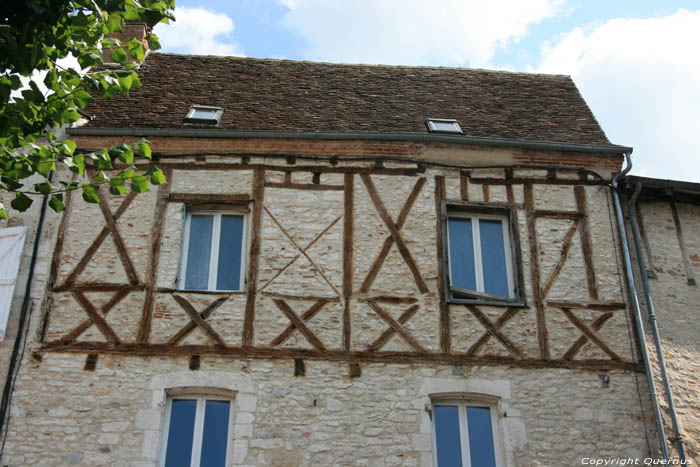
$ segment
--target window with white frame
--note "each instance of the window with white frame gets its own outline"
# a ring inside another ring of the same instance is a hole
[[[504,303],[515,304],[523,301],[522,297],[519,266],[519,250],[514,210],[508,206],[496,206],[479,203],[459,203],[445,206],[444,225],[446,252],[445,258],[449,301],[471,303]]]
[[[160,467],[223,467],[230,464],[228,460],[231,449],[231,442],[230,429],[233,419],[232,402],[230,398],[211,396],[199,396],[195,397],[179,396],[168,397],[164,425]]]
[[[221,210],[187,210],[184,228],[182,261],[179,288],[185,290],[239,291],[244,287],[246,215],[241,212]]]
[[[498,413],[496,405],[484,402],[453,400],[434,401],[432,409],[434,458],[435,464],[439,467],[498,467],[502,465],[498,424]]]

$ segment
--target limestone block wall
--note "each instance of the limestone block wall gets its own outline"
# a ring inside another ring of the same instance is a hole
[[[649,199],[639,203],[641,214],[639,218],[647,248],[642,248],[647,268],[652,272],[649,282],[674,400],[686,443],[686,452],[696,464],[700,462],[700,387],[698,381],[700,370],[700,346],[698,316],[700,312],[700,290],[693,279],[700,276],[700,206],[681,202],[675,203],[676,216],[672,205],[667,201]],[[667,414],[668,407],[657,365],[655,366],[657,388],[661,405]],[[672,436],[670,420],[666,418],[666,434]],[[650,330],[646,329],[650,349],[654,349]],[[653,362],[657,364],[656,355],[652,354]],[[638,276],[639,287],[641,291],[641,282]]]
[[[573,465],[585,456],[644,456],[655,451],[655,435],[624,296],[608,189],[596,174],[560,163],[549,169],[516,167],[478,168],[492,160],[512,161],[526,155],[504,150],[468,150],[442,146],[404,145],[402,155],[424,159],[475,161],[468,167],[436,167],[430,163],[362,160],[202,154],[159,160],[170,182],[145,194],[111,197],[96,206],[72,195],[57,231],[48,296],[41,313],[33,313],[31,335],[36,337],[25,355],[15,392],[3,462],[11,466],[33,463],[50,451],[48,465],[153,465],[158,457],[166,390],[186,386],[220,387],[235,392],[235,422],[232,431],[234,465],[432,465],[431,423],[425,407],[437,393],[482,394],[497,397],[505,465]],[[441,206],[454,201],[512,207],[515,214],[515,237],[521,252],[513,261],[521,276],[524,302],[510,305],[448,303],[445,298]],[[245,288],[235,292],[179,290],[184,212],[203,205],[246,212]],[[373,156],[390,146],[334,143],[305,149],[316,151],[366,152]],[[264,150],[292,152],[289,142],[265,143]],[[595,170],[613,170],[610,160]]]
[[[27,362],[17,384],[9,434],[3,457],[4,465],[66,465],[155,466],[160,453],[166,389],[184,386],[208,386],[235,390],[232,465],[285,466],[331,465],[433,466],[432,425],[426,406],[430,406],[430,396],[439,393],[477,393],[498,396],[500,445],[506,466],[538,466],[581,465],[582,458],[646,457],[648,448],[643,424],[654,423],[641,413],[634,373],[617,370],[609,371],[610,385],[605,389],[595,372],[567,369],[524,369],[486,366],[472,367],[425,364],[364,364],[361,378],[349,378],[346,365],[325,361],[308,361],[305,377],[294,377],[291,362],[204,357],[198,371],[188,370],[186,358],[147,358],[110,355],[99,358],[95,371],[85,372],[83,355],[49,353],[40,364]]]

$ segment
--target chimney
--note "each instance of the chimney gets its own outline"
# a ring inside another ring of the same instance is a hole
[[[150,29],[145,22],[128,21],[124,21],[122,25],[122,32],[115,32],[108,35],[106,37],[118,39],[122,45],[132,39],[135,38],[144,45],[147,54],[149,50],[148,42],[145,37],[150,33]],[[110,57],[115,48],[106,49],[106,47],[103,51],[103,63],[108,64],[116,63]],[[129,56],[129,61],[135,61],[135,59]]]

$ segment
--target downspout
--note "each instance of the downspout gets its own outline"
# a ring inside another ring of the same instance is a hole
[[[666,368],[662,345],[659,334],[653,301],[651,297],[647,271],[642,252],[641,247],[640,235],[636,215],[636,201],[641,191],[642,185],[640,181],[636,181],[634,193],[628,204],[628,213],[631,225],[640,274],[643,286],[649,323],[652,331],[658,361],[664,386],[667,401],[669,408],[674,436],[671,440],[676,446],[680,459],[684,464],[686,459],[684,450],[683,439],[679,425],[675,406]]]
[[[9,412],[14,382],[15,373],[19,368],[15,368],[20,364],[22,342],[24,341],[25,334],[24,330],[26,321],[29,316],[31,299],[31,288],[36,264],[38,256],[38,252],[49,199],[49,195],[44,195],[43,198],[32,253],[24,295],[20,313],[19,322],[7,373],[7,377],[5,382],[0,405],[0,434],[3,438],[0,444],[0,458],[2,457],[9,424]],[[54,171],[48,177],[49,182],[52,181]]]
[[[635,320],[641,355],[645,367],[657,429],[660,444],[664,460],[669,460],[668,450],[666,445],[664,429],[650,362],[649,359],[644,330],[634,278],[626,232],[624,217],[622,209],[618,187],[619,180],[627,174],[632,168],[630,153],[626,151],[625,156],[627,167],[613,178],[612,187],[616,216],[620,235],[621,247],[623,255],[625,267],[625,271],[628,278],[628,284],[629,296],[632,306],[634,318]]]

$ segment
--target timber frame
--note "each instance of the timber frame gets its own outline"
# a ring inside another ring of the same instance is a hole
[[[45,338],[55,309],[46,311],[41,351],[150,356],[198,356],[212,355],[242,358],[278,358],[294,360],[295,375],[305,375],[304,358],[348,362],[354,378],[362,374],[357,363],[370,362],[404,363],[435,362],[456,365],[478,365],[491,364],[529,368],[579,368],[593,370],[618,369],[641,372],[640,364],[615,352],[598,332],[617,313],[626,313],[626,303],[600,300],[595,270],[585,186],[603,186],[603,181],[591,180],[584,169],[577,178],[559,177],[553,168],[544,176],[514,176],[513,169],[504,169],[502,178],[473,177],[469,170],[450,169],[457,173],[461,200],[449,200],[446,195],[446,169],[426,174],[425,164],[395,164],[390,168],[366,163],[297,165],[293,157],[286,166],[252,162],[247,156],[237,162],[162,159],[159,164],[170,181],[174,170],[201,171],[252,171],[251,192],[224,195],[174,193],[170,184],[158,186],[147,271],[137,271],[116,222],[131,205],[135,194],[128,194],[113,213],[105,201],[99,204],[106,223],[74,269],[60,282],[58,273],[74,201],[68,194],[66,211],[61,222],[51,268],[50,293],[68,292],[85,312],[85,320],[55,340]],[[211,204],[251,205],[245,287],[243,292],[186,291],[156,286],[167,204],[182,203],[193,206]],[[515,279],[520,286],[520,303],[507,303],[485,300],[454,304],[449,298],[445,265],[446,258],[445,207],[453,203],[481,209],[508,210],[511,228]],[[297,248],[296,255],[285,268],[303,256],[323,275],[306,251],[335,225],[342,226],[342,288],[324,277],[333,292],[332,296],[286,295],[266,290],[276,276],[264,283],[259,283],[263,217],[267,215]],[[266,191],[284,189],[342,192],[342,210],[308,245],[297,244],[265,204]],[[437,265],[436,289],[431,287],[402,232],[413,206],[421,195],[434,195]],[[355,254],[354,239],[358,216],[357,186],[364,187],[379,218],[389,232],[361,283],[353,283]],[[579,234],[586,275],[587,301],[549,301],[548,295],[568,259],[575,235]],[[78,281],[81,272],[110,235],[129,279],[123,284]],[[392,247],[398,250],[418,293],[399,296],[372,292],[372,287]],[[560,257],[546,278],[540,264],[536,223],[537,219],[558,219],[572,222],[560,247]],[[190,321],[163,343],[151,343],[152,324],[157,293],[170,295]],[[107,313],[134,291],[145,293],[136,340],[127,341],[104,320]],[[208,320],[233,295],[245,295],[245,309],[240,343],[229,342]],[[255,340],[256,300],[259,296],[271,299],[275,310],[290,321],[282,333],[265,344]],[[422,297],[435,294],[439,321],[437,350],[432,350],[405,325],[424,308]],[[575,195],[576,211],[535,209],[534,186],[539,185],[571,186]],[[362,305],[385,323],[385,330],[363,350],[353,348],[353,312]],[[545,317],[547,313],[561,313],[581,334],[562,355],[553,355]],[[505,330],[507,324],[525,310],[535,311],[538,351],[534,353],[519,346]],[[342,307],[340,342],[325,342],[307,324],[332,303]],[[373,178],[380,175],[386,177],[412,177],[410,192],[403,196],[400,212],[390,212]],[[482,326],[482,333],[468,351],[454,351],[452,324],[455,313],[468,313]],[[209,345],[184,345],[182,341],[197,328],[209,339]],[[591,360],[575,358],[588,343],[609,357]],[[493,340],[508,351],[508,356],[479,354]],[[76,341],[92,325],[105,337],[103,341]],[[86,295],[87,291],[112,294],[106,304],[96,307]],[[529,281],[523,270],[520,249],[521,238],[528,243]],[[404,351],[383,350],[390,339],[399,339],[411,349]],[[311,348],[285,347],[294,334],[301,335]],[[507,202],[491,202],[494,186],[505,188]],[[209,304],[199,309],[184,295],[210,297]],[[593,322],[586,322],[576,314],[577,309],[601,313]],[[478,203],[469,200],[470,185],[481,185],[482,198]],[[312,174],[310,183],[293,182],[293,173]],[[324,183],[324,174],[342,174],[342,183]],[[496,320],[481,308],[495,305],[502,309]],[[384,308],[388,305],[404,307],[398,318]],[[282,173],[282,183],[266,178],[269,173]],[[516,203],[514,189],[522,186],[523,200]],[[525,303],[525,286],[531,287],[531,303]],[[424,193],[427,182],[434,182],[434,194]],[[524,220],[525,232],[519,232],[518,215]]]

